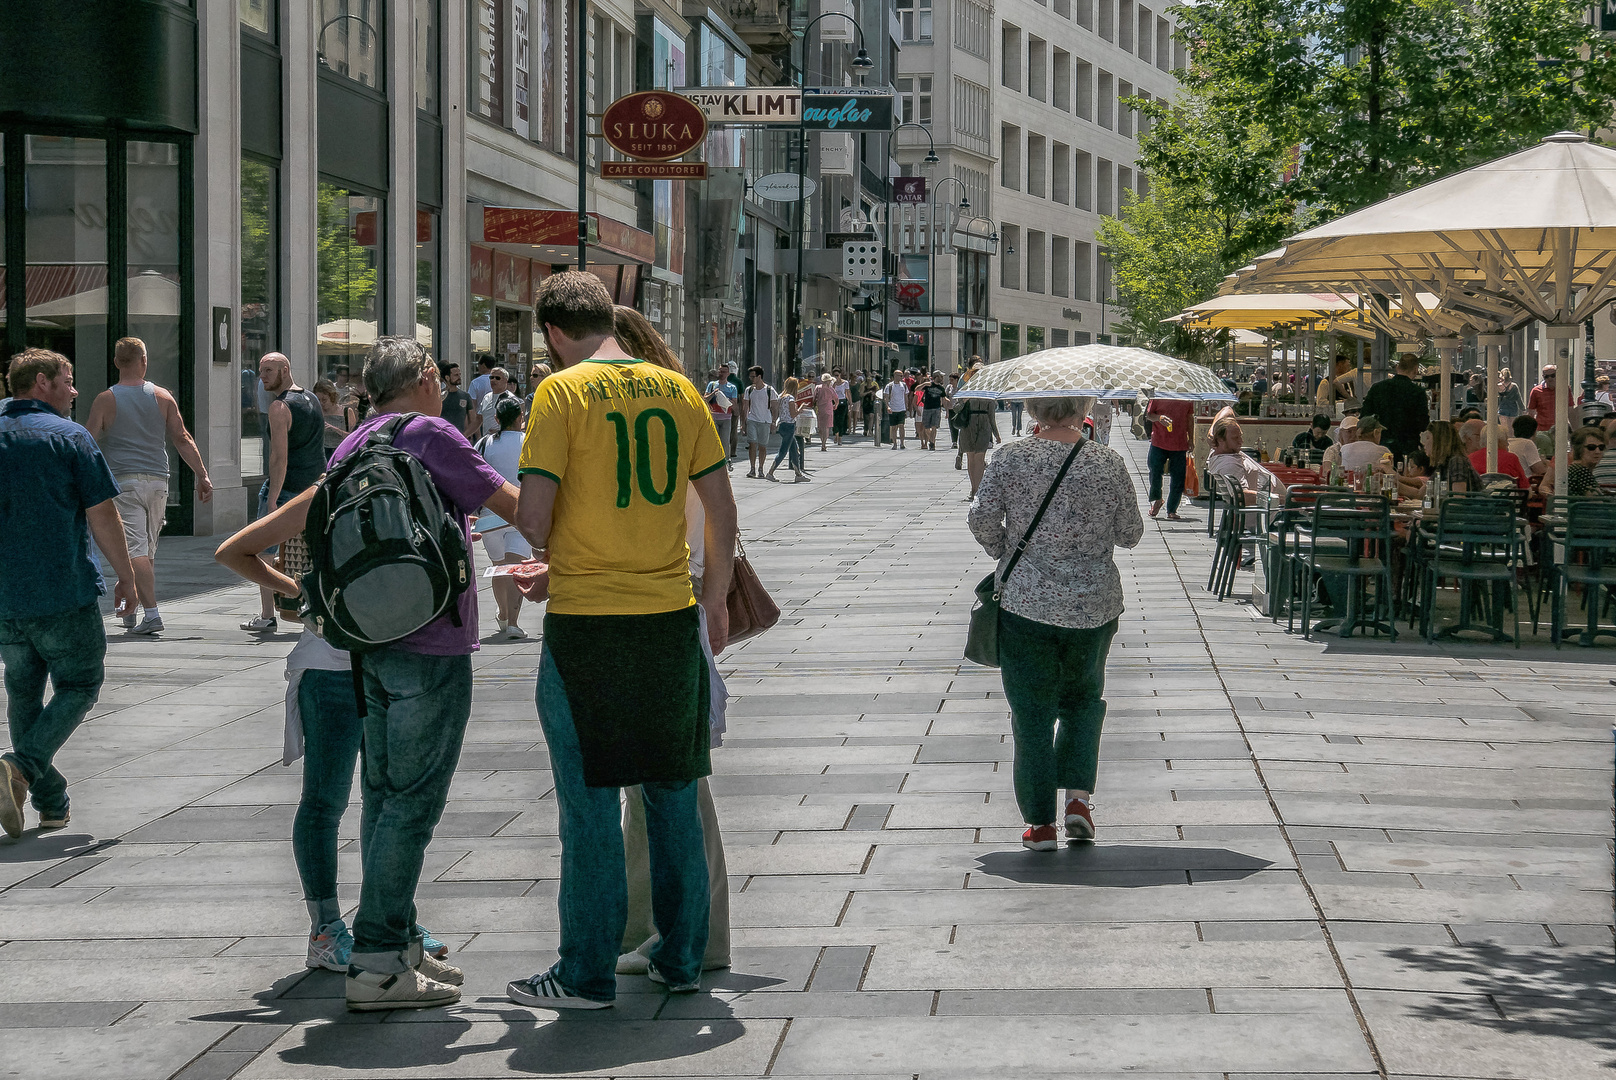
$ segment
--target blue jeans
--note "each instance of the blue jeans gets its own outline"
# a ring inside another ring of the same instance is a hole
[[[1060,627],[1000,611],[1001,674],[1006,697],[1011,709],[1015,750],[1013,781],[1019,809],[1028,825],[1040,826],[1057,821],[1057,788],[1094,791],[1102,726],[1106,711],[1103,693],[1106,662],[1118,620],[1090,629]]]
[[[796,439],[796,421],[788,422],[782,421],[778,426],[781,443],[771,470],[778,467],[782,460],[786,460],[789,454],[790,467],[794,470],[800,469],[802,465],[801,449]]]
[[[587,787],[583,779],[583,759],[565,687],[547,647],[542,653],[536,693],[539,717],[546,737],[557,793],[562,860],[559,898],[560,946],[554,977],[575,994],[597,1001],[613,1001],[616,994],[615,966],[626,927],[627,889],[619,788]],[[653,922],[662,939],[650,955],[651,963],[673,984],[698,981],[709,930],[708,868],[695,782],[642,784],[648,834]]]
[[[358,712],[351,671],[306,670],[301,674],[298,691],[304,741],[303,788],[292,832],[293,851],[306,901],[335,901],[338,894],[338,829],[349,802],[355,767],[360,752],[363,728]]]
[[[374,973],[399,973],[409,968],[405,954],[418,935],[414,898],[426,849],[443,811],[471,711],[471,656],[431,656],[386,647],[363,657],[367,715],[363,720],[363,745],[361,842],[363,870],[360,905],[354,927],[353,966]]]
[[[1166,506],[1168,514],[1176,514],[1185,488],[1187,452],[1180,450],[1167,450],[1153,445],[1149,451],[1147,460],[1149,473],[1149,501],[1154,502],[1162,498],[1162,479],[1164,471],[1169,475],[1170,483]]]
[[[69,807],[66,780],[51,761],[95,703],[104,680],[105,632],[98,605],[93,603],[68,612],[35,618],[0,619],[0,658],[4,659],[11,751],[4,754],[29,782],[33,807],[44,817],[60,817]],[[43,703],[47,676],[54,692],[49,704]]]

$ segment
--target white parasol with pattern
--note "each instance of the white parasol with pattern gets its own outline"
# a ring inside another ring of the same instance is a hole
[[[1044,350],[986,366],[951,396],[962,399],[1013,400],[1065,396],[1094,396],[1107,400],[1134,400],[1143,389],[1152,389],[1152,397],[1200,401],[1235,401],[1235,396],[1210,368],[1141,348],[1097,344]]]

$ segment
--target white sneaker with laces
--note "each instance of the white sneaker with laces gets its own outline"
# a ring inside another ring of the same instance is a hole
[[[343,972],[348,971],[353,940],[352,936],[343,920],[339,919],[320,927],[309,938],[305,965],[311,969],[322,968],[328,970]]]
[[[278,620],[274,617],[257,616],[239,625],[242,630],[257,633],[274,633],[278,628]]]
[[[443,984],[457,987],[463,984],[463,974],[461,970],[428,954],[423,953],[420,962],[415,965],[415,970],[429,979]]]

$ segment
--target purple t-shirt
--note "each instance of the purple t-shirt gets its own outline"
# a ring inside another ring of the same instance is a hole
[[[417,458],[424,465],[451,514],[456,512],[470,552],[471,548],[469,517],[503,486],[505,479],[476,453],[460,431],[443,418],[421,416],[409,422],[395,440],[395,446]],[[475,581],[457,600],[461,625],[457,628],[447,613],[397,643],[396,648],[420,654],[452,656],[468,654],[478,649],[478,622]],[[333,465],[347,458],[378,426],[394,417],[394,413],[383,413],[370,417],[345,438],[333,454]]]

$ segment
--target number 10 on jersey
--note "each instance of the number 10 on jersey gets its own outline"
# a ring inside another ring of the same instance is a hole
[[[632,488],[636,485],[642,497],[655,506],[665,505],[672,501],[678,479],[679,437],[677,426],[670,414],[661,408],[648,408],[639,413],[633,424],[633,445],[631,454],[629,421],[623,413],[612,411],[606,415],[615,430],[617,450],[616,476],[617,480],[616,506],[620,509],[630,507]],[[652,437],[649,423],[654,419],[659,422],[665,454],[665,486],[658,489],[652,465]]]

